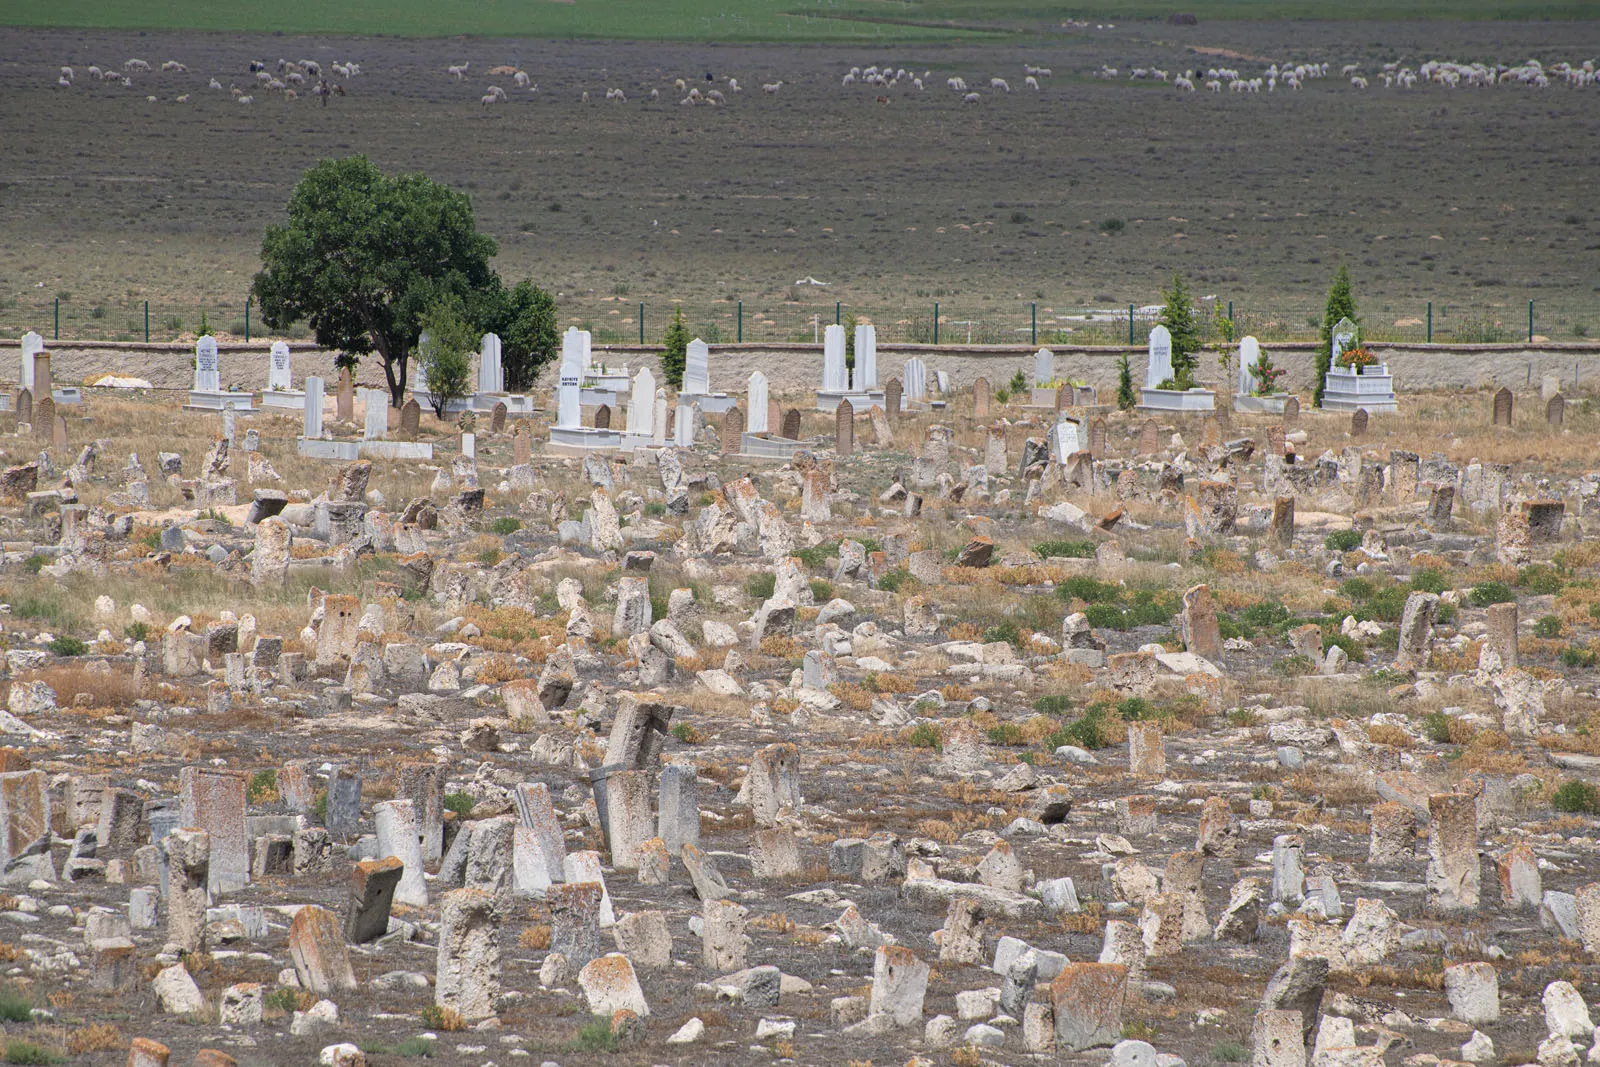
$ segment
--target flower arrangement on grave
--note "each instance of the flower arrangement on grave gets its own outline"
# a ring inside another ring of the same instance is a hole
[[[1339,366],[1353,369],[1357,374],[1362,373],[1362,369],[1377,363],[1377,357],[1366,348],[1357,346],[1342,352],[1337,360]]]
[[[1253,395],[1262,397],[1271,395],[1279,391],[1278,380],[1288,373],[1286,369],[1274,367],[1267,352],[1263,351],[1259,353],[1256,364],[1249,369],[1256,382],[1256,388],[1252,391]]]

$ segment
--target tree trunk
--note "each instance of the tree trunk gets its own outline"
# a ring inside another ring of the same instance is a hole
[[[398,408],[402,407],[404,403],[404,394],[406,386],[408,357],[406,353],[402,353],[396,358],[385,357],[384,367],[393,407]]]

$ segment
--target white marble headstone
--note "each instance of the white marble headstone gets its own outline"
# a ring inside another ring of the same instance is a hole
[[[291,389],[292,377],[291,373],[290,352],[288,345],[282,341],[276,341],[271,346],[269,358],[269,376],[268,389],[274,391],[287,391]]]
[[[323,393],[324,381],[321,377],[311,376],[306,379],[305,384],[303,437],[310,439],[320,439],[323,431]]]
[[[1246,395],[1253,393],[1259,385],[1252,371],[1258,365],[1260,357],[1259,344],[1253,336],[1246,336],[1241,340],[1239,350],[1239,365],[1237,394]]]
[[[198,339],[196,347],[195,368],[193,391],[198,392],[220,392],[220,368],[217,344],[213,336],[207,335]]]
[[[35,388],[35,380],[34,357],[44,349],[44,341],[37,332],[28,331],[20,338],[21,358],[19,377],[20,387],[29,390],[31,395]]]
[[[502,347],[501,340],[495,333],[488,333],[482,336],[479,358],[477,392],[495,394],[504,392],[504,376],[501,351]]]
[[[903,381],[903,394],[906,399],[917,401],[926,401],[927,395],[926,365],[919,358],[913,357],[905,362],[902,373]]]
[[[674,443],[677,447],[688,449],[694,446],[695,434],[699,420],[700,408],[696,405],[687,405],[680,403],[677,408],[677,413],[674,428]]]
[[[465,432],[461,434],[461,455],[467,458],[475,458],[476,454],[475,447],[475,433]]]
[[[654,376],[648,368],[642,368],[632,381],[626,426],[628,434],[653,435],[654,401],[656,389]]]
[[[581,333],[576,327],[571,327],[563,337],[563,351],[557,387],[557,426],[566,429],[581,427],[581,390],[584,362],[584,347]]]
[[[653,411],[651,433],[651,439],[653,447],[660,447],[665,446],[668,408],[668,404],[664,388],[657,388],[652,407]]]
[[[1174,377],[1170,331],[1164,325],[1157,325],[1150,332],[1148,346],[1148,358],[1145,388],[1157,388],[1162,382]]]
[[[1335,325],[1332,331],[1331,354],[1331,365],[1336,366],[1341,353],[1356,345],[1359,332],[1358,327],[1346,316],[1340,319]]]
[[[688,343],[687,349],[682,392],[693,395],[704,395],[710,393],[709,372],[709,350],[706,342],[697,338]]]
[[[876,388],[878,383],[876,356],[876,341],[875,326],[868,324],[856,326],[855,332],[853,386],[855,392],[865,392]]]
[[[763,372],[757,370],[749,376],[747,400],[748,410],[747,431],[751,433],[763,433],[769,431],[768,421],[769,391],[767,379]]]
[[[1081,450],[1078,423],[1072,420],[1063,420],[1052,427],[1050,439],[1051,459],[1063,464],[1070,455]]]
[[[937,370],[935,374],[938,392],[942,395],[948,395],[950,391],[950,379],[947,371],[943,370]]]
[[[363,436],[365,440],[381,440],[386,436],[388,425],[388,395],[386,390],[378,389],[361,389],[360,393],[364,404],[364,427]]]
[[[1053,352],[1047,348],[1042,348],[1036,353],[1034,371],[1034,384],[1040,386],[1055,380],[1055,373]]]
[[[846,336],[843,326],[839,324],[829,324],[824,331],[824,361],[822,387],[822,392],[846,392],[849,388],[848,370],[846,362]]]

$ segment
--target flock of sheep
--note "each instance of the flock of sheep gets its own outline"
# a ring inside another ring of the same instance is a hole
[[[286,99],[293,100],[303,92],[320,98],[325,106],[330,95],[345,95],[344,85],[324,79],[322,64],[314,60],[291,61],[279,58],[274,68],[265,61],[251,61],[248,68],[254,80],[242,89],[236,82],[228,90],[237,103],[247,105],[254,103],[254,91],[280,92]],[[120,67],[92,65],[87,68],[88,77],[132,89],[134,74],[151,74],[157,72],[148,61],[130,57]],[[348,81],[361,73],[360,63],[335,61],[328,66],[329,72]],[[61,66],[56,84],[64,88],[75,87],[76,72],[72,66]],[[160,65],[159,74],[187,74],[189,68],[181,62],[169,59]],[[216,77],[211,77],[208,88],[213,91],[222,91],[224,87]],[[179,103],[189,103],[192,94],[186,92],[173,98]],[[159,99],[156,95],[146,95],[146,101],[153,103]]]
[[[1384,63],[1376,75],[1386,88],[1414,89],[1420,83],[1445,87],[1490,87],[1501,84],[1518,84],[1547,89],[1557,79],[1574,88],[1596,85],[1596,61],[1588,60],[1577,66],[1563,61],[1545,69],[1539,61],[1531,59],[1517,66],[1496,66],[1479,63],[1466,64],[1429,60],[1414,70],[1400,61]],[[1274,92],[1280,83],[1289,89],[1300,90],[1304,82],[1331,76],[1331,64],[1326,63],[1272,64],[1257,77],[1244,78],[1237,69],[1213,68],[1204,71],[1202,85],[1211,93],[1220,94],[1225,88],[1234,93]],[[1371,83],[1358,64],[1345,64],[1338,74],[1357,90],[1366,90]],[[1195,92],[1202,75],[1191,69],[1169,80],[1177,91]],[[1170,72],[1157,68],[1135,67],[1129,72],[1129,80],[1150,79],[1168,83]],[[1108,80],[1120,77],[1118,69],[1103,65],[1093,76]]]

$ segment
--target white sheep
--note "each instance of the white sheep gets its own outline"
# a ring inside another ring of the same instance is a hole
[[[317,61],[307,59],[300,62],[301,67],[305,73],[313,77],[320,77],[321,67]],[[463,68],[466,68],[464,63]]]
[[[157,102],[157,97],[153,95],[147,95],[146,100],[147,103],[153,103]]]
[[[764,83],[762,87],[764,92],[768,95],[777,95],[785,82],[781,81],[770,83]]]
[[[458,80],[462,80],[470,64],[464,63],[459,65],[451,65],[447,67],[447,72]]]
[[[728,78],[728,87],[731,92],[738,93],[742,91],[737,79],[735,78]]]
[[[62,66],[60,69],[60,76],[70,81],[75,77],[75,75],[73,68],[69,66]]]
[[[1026,87],[1030,88],[1037,92],[1040,88],[1036,77],[1030,75],[1025,78],[1024,83]]]
[[[236,98],[238,103],[242,105],[253,104],[253,96],[249,95],[241,95]]]
[[[276,80],[270,72],[266,71],[258,71],[256,74],[256,79],[258,83],[264,85],[272,81]]]
[[[274,91],[283,90],[285,86],[284,82],[278,79],[274,78],[265,83],[265,88]]]
[[[183,73],[188,71],[187,65],[177,61],[170,60],[162,63],[161,68],[162,72],[172,72]]]
[[[499,102],[499,98],[494,93],[486,93],[481,97],[480,101],[483,106],[487,106]]]
[[[680,101],[680,105],[687,106],[693,106],[698,102],[690,97],[686,97]]]
[[[653,102],[659,101],[660,93],[658,89],[652,88],[649,94],[649,100]]]
[[[190,100],[190,94],[183,94],[175,98],[177,103],[188,103]]]
[[[92,77],[98,80],[103,79],[104,74],[100,67],[96,65],[91,65],[88,69],[88,74]]]
[[[1350,79],[1350,84],[1357,89],[1364,90],[1368,88],[1368,82],[1366,78],[1359,76],[1352,76]]]
[[[1186,77],[1180,76],[1173,81],[1174,89],[1181,91],[1195,92],[1195,87],[1192,81]]]
[[[302,85],[305,80],[305,76],[296,70],[287,74],[284,80],[291,85]]]
[[[588,103],[590,99],[590,95],[587,91],[583,91],[581,95],[581,102]]]
[[[1215,94],[1220,94],[1221,90],[1221,81],[1213,78],[1204,82],[1204,86],[1211,92]]]
[[[284,98],[290,100],[297,99],[299,94],[293,89],[286,89],[284,93]]]
[[[127,59],[123,65],[123,70],[126,72],[138,71],[143,72],[147,72],[151,69],[149,63],[140,59]]]
[[[1034,73],[1038,76],[1047,78],[1052,76],[1052,71],[1050,68],[1040,67],[1036,67]]]
[[[508,98],[504,89],[498,86],[489,86],[486,91],[487,95],[493,96],[498,101],[503,102]]]
[[[845,87],[856,83],[856,79],[855,75],[847,73],[841,80],[841,85]]]
[[[993,77],[990,82],[991,89],[997,89],[1002,90],[1007,93],[1011,91],[1008,83],[1004,79],[997,77]]]
[[[72,87],[73,82],[67,77],[63,75],[58,77],[58,86],[63,87]]]
[[[1341,69],[1341,75],[1347,77],[1348,77],[1356,73],[1359,69],[1359,65],[1354,63],[1344,65]]]
[[[923,80],[920,78],[912,78],[912,84],[918,91],[922,91],[924,89]]]
[[[707,91],[705,95],[707,100],[712,103],[720,105],[726,103],[726,99],[724,95],[720,90],[713,89]],[[618,93],[619,99],[621,95],[620,89]]]
[[[517,88],[526,88],[530,83],[529,75],[524,71],[518,70],[513,77],[514,83]]]
[[[963,102],[967,104],[974,104],[979,102],[981,98],[977,92],[968,92],[963,98]]]

